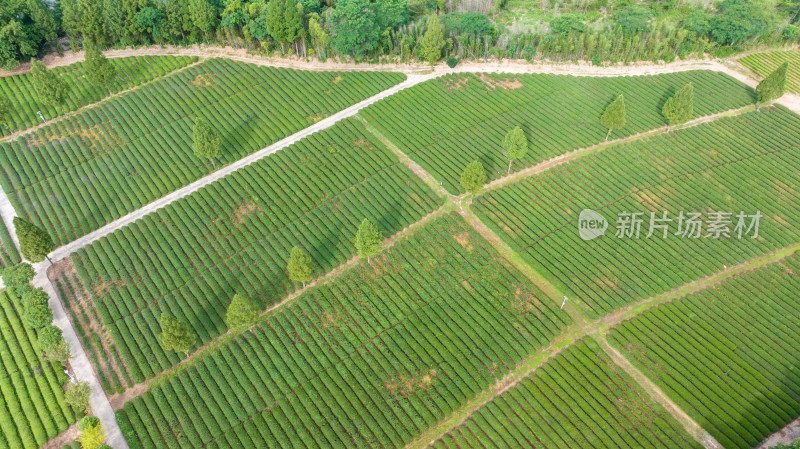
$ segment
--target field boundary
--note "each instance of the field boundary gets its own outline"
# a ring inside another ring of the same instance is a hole
[[[206,60],[202,58],[198,58],[198,60],[159,76],[144,82],[138,85],[130,87],[106,96],[100,100],[81,106],[74,110],[62,114],[49,120],[4,136],[0,137],[0,143],[8,143],[25,135],[36,131],[46,126],[58,123],[85,111],[99,106],[112,99],[123,95],[144,87],[195,66],[200,64]]]
[[[577,314],[582,321],[571,325],[547,347],[533,353],[499,381],[481,392],[459,409],[407,445],[405,449],[420,449],[428,447],[444,435],[461,425],[475,413],[498,396],[529,376],[538,368],[572,344],[586,337],[595,338],[604,349],[605,334],[614,326],[645,313],[662,304],[668,303],[717,285],[733,277],[779,261],[800,251],[800,243],[795,243],[728,268],[707,277],[692,281],[670,291],[646,299],[619,311],[590,321],[577,308],[570,310],[568,301],[564,307],[571,317]],[[619,353],[621,360],[609,353],[614,362],[646,390],[653,400],[669,412],[688,433],[707,449],[722,449],[721,445],[676,405],[642,373],[632,366],[626,367],[631,364]],[[462,215],[475,217],[466,220],[489,244],[552,299],[557,301],[561,293],[528,264],[470,210]]]

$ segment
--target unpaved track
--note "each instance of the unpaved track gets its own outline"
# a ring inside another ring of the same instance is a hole
[[[450,73],[477,72],[497,72],[513,74],[536,73],[549,73],[582,76],[624,76],[649,75],[694,70],[712,70],[725,73],[751,86],[755,86],[758,82],[746,75],[738,65],[709,60],[680,61],[668,64],[637,64],[626,66],[598,67],[586,64],[531,64],[524,61],[506,61],[466,62],[451,70],[444,64],[432,67],[416,64],[357,64],[269,58],[250,55],[240,49],[195,46],[186,48],[179,47],[147,48],[128,50],[113,50],[106,53],[110,57],[118,57],[148,55],[188,55],[202,58],[221,57],[263,65],[309,70],[392,70],[408,73],[408,80],[329,117],[299,132],[223,168],[214,173],[165,196],[75,241],[56,249],[51,255],[52,260],[58,260],[110,233],[211,183],[237,170],[290,145],[311,134],[331,126],[338,121],[354,115],[361,109],[381,99],[426,80]],[[101,420],[109,435],[109,444],[116,449],[127,449],[127,445],[116,422],[113,410],[94,373],[88,358],[46,273],[49,262],[36,265],[37,275],[33,283],[50,294],[50,305],[54,313],[54,323],[63,330],[65,339],[73,344],[71,364],[77,378],[88,381],[92,388],[91,404],[94,412]],[[0,189],[0,214],[18,246],[12,222],[15,213],[6,195]],[[47,56],[44,61],[50,67],[66,65],[82,60],[82,53],[72,53],[65,57]],[[778,102],[796,111],[800,111],[800,97],[788,94]],[[23,65],[13,72],[0,72],[0,76],[25,72],[29,68]]]

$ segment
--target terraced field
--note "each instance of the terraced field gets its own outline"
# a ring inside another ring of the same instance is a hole
[[[460,176],[466,166],[474,160],[480,160],[486,169],[489,181],[505,175],[509,163],[504,158],[501,144],[505,134],[516,126],[523,128],[529,141],[527,156],[514,163],[514,172],[572,150],[603,142],[607,131],[598,120],[607,105],[620,94],[624,94],[628,120],[625,127],[612,133],[612,138],[623,137],[666,125],[661,113],[662,105],[675,91],[690,82],[694,83],[695,92],[694,113],[696,117],[745,106],[754,102],[752,89],[724,74],[708,71],[691,71],[671,74],[607,78],[536,74],[519,75],[501,74],[451,74],[414,86],[369,107],[359,113],[443,184],[453,194],[460,192]]]
[[[497,255],[457,214],[443,216],[373,260],[371,264],[363,263],[275,312],[258,325],[200,359],[144,395],[126,404],[117,415],[131,448],[190,447],[229,448],[252,447],[401,447],[500,377],[530,352],[543,346],[568,324],[568,316]]]
[[[621,325],[610,333],[609,341],[619,349],[698,423],[727,448],[751,448],[800,414],[800,344],[800,334],[796,331],[800,320],[800,259],[795,255],[784,260],[733,278],[718,286],[656,309]]]
[[[272,68],[215,59],[194,66],[47,127],[0,146],[0,182],[18,213],[47,229],[59,244],[71,241],[213,171],[210,161],[197,159],[192,150],[192,131],[195,118],[204,116],[221,135],[222,145],[218,166],[234,161],[298,131],[321,119],[402,81],[405,75],[386,72],[308,72]]]
[[[35,331],[23,322],[18,298],[14,298],[5,290],[0,290],[0,362],[3,368],[0,372],[0,448],[36,448],[66,429],[74,420],[74,414],[64,402],[62,386],[66,381],[65,376],[53,366],[42,359],[36,346]]]
[[[682,448],[703,449],[702,445],[692,439],[675,419],[661,407],[650,400],[646,393],[603,352],[593,339],[585,339],[577,342],[539,368],[533,373],[480,409],[459,426],[432,445],[433,449],[458,448],[628,448],[677,449]]]
[[[787,77],[786,87],[789,92],[800,93],[800,51],[796,50],[789,50],[787,51],[775,51],[752,54],[738,59],[738,62],[751,70],[762,78],[767,76],[785,62],[789,62]]]
[[[61,77],[69,87],[70,90],[63,108],[59,109],[43,104],[37,100],[30,73],[0,77],[0,96],[5,96],[11,101],[12,107],[9,126],[14,130],[21,130],[40,123],[39,110],[47,120],[54,118],[63,113],[72,111],[107,97],[109,92],[114,93],[133,87],[162,76],[196,61],[197,58],[185,56],[137,56],[131,57],[109,59],[115,67],[115,78],[108,86],[98,87],[88,81],[82,62],[50,69]]]
[[[795,225],[800,219],[800,188],[796,174],[800,166],[800,117],[781,106],[769,112],[754,112],[620,145],[544,172],[540,175],[479,197],[475,205],[476,213],[534,267],[562,289],[563,293],[583,304],[590,316],[599,316],[641,299],[656,295],[772,250],[797,242],[800,236]],[[603,214],[609,226],[604,236],[588,241],[579,237],[578,218],[583,209],[591,209]],[[618,239],[618,213],[641,213],[640,233],[634,238],[631,226],[625,228],[626,234]],[[758,238],[745,232],[753,219],[745,219],[742,238],[738,238],[736,214],[750,214],[762,213]],[[720,220],[720,228],[728,228],[729,237],[708,235],[714,211],[729,213],[727,226]],[[698,238],[685,219],[681,235],[677,235],[680,212],[700,213],[701,230]],[[659,218],[667,211],[667,238],[658,227],[648,238],[651,211]]]
[[[376,222],[384,236],[388,237],[438,208],[441,202],[383,146],[372,139],[355,119],[348,119],[249,166],[78,251],[72,259],[101,316],[136,383],[174,365],[181,356],[163,351],[157,341],[159,315],[166,310],[191,324],[202,344],[228,330],[222,317],[234,292],[245,292],[264,307],[274,304],[299,287],[289,281],[285,269],[292,246],[297,245],[309,252],[320,275],[342,264],[355,254],[354,239],[358,225],[367,216]]]

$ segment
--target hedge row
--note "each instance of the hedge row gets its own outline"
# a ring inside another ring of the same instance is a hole
[[[125,405],[118,415],[131,448],[348,447],[400,448],[499,379],[531,352],[545,345],[568,324],[568,316],[495,253],[456,213],[440,218],[380,255],[303,296],[243,334],[199,360],[149,392]]]
[[[586,339],[573,344],[530,375],[474,413],[462,424],[431,445],[433,449],[455,448],[573,448],[702,449],[702,445],[695,441],[668,412],[648,398],[646,393],[604,353],[594,340]]]
[[[147,379],[178,362],[180,356],[162,351],[155,337],[159,332],[158,318],[164,310],[189,323],[203,344],[227,330],[223,313],[235,291],[245,293],[264,306],[274,304],[299,287],[290,282],[285,271],[291,246],[298,245],[309,253],[317,265],[317,276],[349,260],[355,252],[354,237],[358,226],[366,216],[374,220],[387,238],[437,208],[442,202],[380,143],[372,140],[358,121],[350,118],[236,172],[78,251],[73,260],[84,285],[93,293],[95,304],[135,382]]]
[[[752,448],[800,414],[800,334],[797,330],[800,319],[800,259],[795,255],[784,260],[730,279],[719,286],[664,306],[620,325],[611,332],[608,340],[622,351],[673,400],[726,448]]]
[[[614,130],[612,137],[619,138],[665,125],[661,112],[664,101],[683,85],[692,82],[695,87],[694,115],[701,116],[753,104],[753,90],[725,74],[707,71],[690,71],[663,75],[601,78],[540,74],[453,74],[425,82],[400,92],[359,112],[421,165],[454,194],[460,191],[460,176],[466,166],[474,160],[482,161],[490,180],[506,175],[508,163],[504,158],[501,144],[505,134],[518,125],[524,130],[529,140],[529,149],[526,156],[514,164],[515,171],[576,149],[603,142],[607,131],[598,121],[602,112],[615,97],[624,93],[628,123],[620,130]]]
[[[795,224],[800,222],[800,182],[796,174],[800,168],[800,117],[781,106],[768,111],[754,112],[621,145],[552,169],[540,175],[479,197],[475,203],[476,212],[506,241],[569,296],[583,303],[590,314],[597,316],[712,274],[772,250],[797,242],[800,234]],[[730,238],[684,238],[677,235],[679,212],[701,212],[705,236],[710,211],[731,212]],[[609,225],[605,235],[590,241],[583,241],[579,236],[578,217],[583,209],[593,209],[605,217]],[[639,238],[616,238],[617,217],[620,212],[640,212],[644,214]],[[740,240],[734,232],[737,213],[755,214],[758,210],[763,215],[759,224],[759,239],[744,234]],[[659,218],[664,211],[672,221],[667,239],[659,229],[648,239],[651,211]]]
[[[217,129],[222,139],[221,155],[216,162],[218,167],[242,158],[403,80],[403,74],[384,72],[311,72],[258,66],[226,60],[209,60],[108,101],[101,105],[2,145],[0,153],[0,182],[19,214],[45,227],[59,243],[71,241],[210,173],[213,169],[209,161],[197,159],[192,150],[193,120],[202,115]]]
[[[73,414],[63,400],[62,384],[65,379],[63,375],[42,358],[36,345],[35,331],[24,323],[21,317],[21,304],[7,290],[0,290],[0,364],[3,368],[0,372],[0,448],[28,449],[40,447],[47,441],[67,429],[73,421]]]
[[[61,110],[41,103],[36,97],[30,73],[4,77],[0,77],[0,95],[8,98],[13,103],[9,126],[14,130],[20,130],[42,123],[37,111],[41,111],[45,119],[51,119],[61,114],[98,101],[109,95],[109,90],[113,93],[128,89],[162,76],[196,61],[197,57],[179,56],[136,56],[121,58],[109,58],[116,69],[116,78],[107,86],[98,87],[89,82],[86,77],[82,62],[50,69],[63,78],[70,89],[65,106]]]

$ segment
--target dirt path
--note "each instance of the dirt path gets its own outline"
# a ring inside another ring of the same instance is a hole
[[[40,449],[62,449],[62,447],[71,443],[72,442],[77,440],[80,435],[80,430],[77,423],[75,423],[66,430],[55,437],[46,442]]]
[[[799,417],[788,424],[783,428],[777,432],[771,435],[756,447],[754,449],[766,449],[771,448],[779,444],[789,445],[800,438],[800,417]]]

